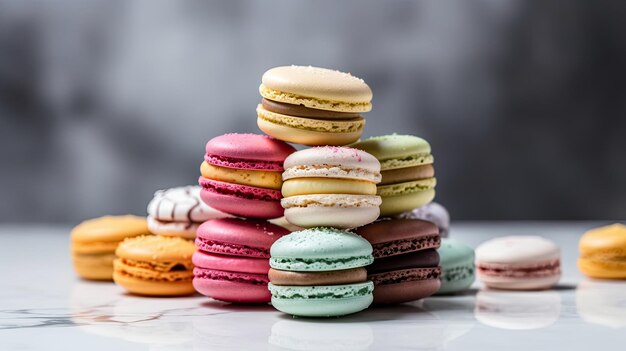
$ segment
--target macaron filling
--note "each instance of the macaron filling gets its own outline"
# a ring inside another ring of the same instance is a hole
[[[363,129],[365,125],[365,120],[363,117],[359,116],[353,118],[336,120],[308,118],[285,115],[272,112],[265,110],[260,104],[257,108],[257,112],[258,118],[277,125],[303,130],[326,133],[360,133]]]
[[[319,272],[303,272],[279,270],[271,268],[268,273],[270,280],[276,285],[280,285],[289,286],[294,285],[299,286],[322,285],[330,285],[349,284],[363,282],[367,281],[367,269],[360,267],[357,268]]]
[[[354,118],[361,116],[357,113],[332,111],[310,108],[305,106],[289,104],[270,100],[263,98],[261,104],[265,110],[279,114],[299,117],[303,117],[321,119],[337,119]]]
[[[231,183],[278,190],[281,189],[282,183],[281,173],[274,171],[252,170],[245,170],[229,168],[210,164],[205,161],[201,166],[201,173],[204,178]]]
[[[377,188],[375,183],[367,181],[350,179],[318,178],[296,178],[287,180],[282,187],[282,193],[284,197],[313,194],[351,194],[372,195],[376,195]]]
[[[506,264],[488,263],[477,263],[477,269],[480,274],[487,276],[510,277],[515,278],[538,277],[543,277],[556,275],[560,274],[560,259],[554,259],[556,260],[521,266],[514,266]]]

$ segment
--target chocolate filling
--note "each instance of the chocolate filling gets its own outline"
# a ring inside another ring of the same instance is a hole
[[[263,108],[271,112],[291,116],[321,119],[342,119],[359,117],[359,113],[351,113],[331,111],[309,108],[302,105],[296,105],[278,102],[263,98],[261,102]]]

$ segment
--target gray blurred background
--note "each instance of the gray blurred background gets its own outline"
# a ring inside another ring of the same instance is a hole
[[[312,65],[348,71],[366,80],[374,92],[373,111],[367,114],[366,136],[398,132],[420,135],[432,143],[439,183],[437,200],[449,208],[453,219],[625,219],[626,211],[626,3],[615,1],[389,1],[368,0],[334,1],[176,1],[68,0],[46,1],[0,0],[0,222],[74,222],[103,214],[143,213],[155,189],[197,182],[205,141],[224,132],[257,132],[255,107],[259,100],[258,87],[262,73],[272,66],[293,64]]]

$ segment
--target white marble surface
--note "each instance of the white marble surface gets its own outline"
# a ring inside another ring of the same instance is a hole
[[[490,237],[511,234],[539,234],[554,239],[563,249],[564,275],[559,288],[550,291],[518,293],[482,291],[477,283],[474,290],[460,296],[432,297],[419,302],[386,308],[371,309],[356,315],[334,319],[295,319],[273,310],[271,306],[237,306],[220,303],[201,296],[182,298],[144,298],[127,295],[112,283],[95,283],[78,280],[71,269],[68,248],[68,226],[0,226],[0,265],[3,271],[0,293],[0,350],[212,350],[235,349],[359,350],[378,349],[453,350],[508,350],[626,350],[626,282],[603,282],[584,279],[578,272],[575,265],[577,239],[584,231],[598,223],[499,223],[455,223],[450,235],[473,246]]]

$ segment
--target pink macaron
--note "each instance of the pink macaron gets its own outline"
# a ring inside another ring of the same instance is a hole
[[[277,218],[283,215],[284,211],[280,204],[283,166],[284,159],[296,150],[293,147],[282,141],[267,136],[254,134],[237,134],[233,133],[219,136],[212,139],[206,144],[206,152],[201,169],[202,176],[198,179],[202,189],[201,198],[208,205],[223,212],[238,216],[265,219]]]
[[[269,266],[270,248],[275,241],[290,232],[286,229],[262,220],[231,218],[206,221],[198,228],[196,240],[197,251],[192,258],[195,266],[193,284],[197,291],[206,296],[222,301],[238,303],[267,303],[272,299],[267,287]]]

